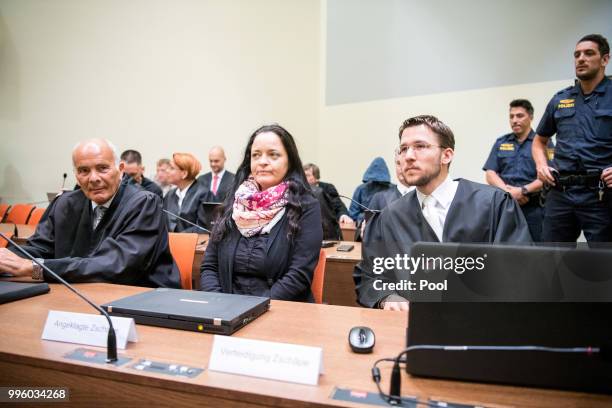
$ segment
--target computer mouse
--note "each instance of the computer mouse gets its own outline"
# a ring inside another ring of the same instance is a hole
[[[348,339],[350,346],[353,352],[365,354],[366,353],[371,353],[375,344],[375,335],[373,331],[368,327],[361,326],[357,326],[352,328],[349,332]]]

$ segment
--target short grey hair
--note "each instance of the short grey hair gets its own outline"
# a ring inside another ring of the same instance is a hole
[[[101,141],[105,143],[111,150],[113,155],[113,161],[118,168],[120,161],[120,157],[118,151],[116,147],[110,140],[103,138],[88,139],[90,140],[81,141],[74,145],[72,151],[72,155],[73,159],[76,151],[79,147],[87,143],[95,141]],[[74,165],[74,159],[73,162]]]

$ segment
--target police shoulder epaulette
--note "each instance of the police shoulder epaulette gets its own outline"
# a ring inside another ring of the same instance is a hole
[[[575,87],[572,85],[573,86],[569,86],[557,92],[555,95],[558,95],[571,90]]]

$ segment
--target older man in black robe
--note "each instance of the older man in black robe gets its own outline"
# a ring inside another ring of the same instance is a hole
[[[123,164],[119,162],[115,149],[107,140],[94,139],[77,144],[72,155],[74,170],[80,189],[62,194],[54,200],[47,210],[35,233],[23,248],[42,260],[46,266],[70,282],[103,282],[154,287],[180,287],[179,273],[169,251],[166,221],[161,209],[161,199],[156,195],[129,184],[121,183]],[[0,271],[19,277],[31,276],[35,280],[54,280],[31,261],[20,257],[14,252],[4,249],[0,253]]]
[[[416,189],[391,203],[385,210],[368,223],[363,246],[362,262],[355,267],[355,280],[359,304],[370,307],[379,307],[388,310],[407,310],[408,302],[394,291],[374,289],[374,280],[393,280],[393,273],[381,276],[373,273],[373,258],[392,258],[399,254],[410,254],[410,247],[417,241],[438,242],[510,243],[532,243],[526,221],[518,205],[508,193],[496,188],[462,179],[452,180],[447,174],[454,155],[454,136],[450,128],[433,116],[422,115],[406,120],[399,129],[400,145],[397,152],[406,184],[415,185]]]

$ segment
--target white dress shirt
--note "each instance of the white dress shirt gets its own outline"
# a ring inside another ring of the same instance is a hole
[[[180,207],[181,208],[183,200],[185,197],[187,192],[190,187],[195,181],[191,181],[193,182],[188,185],[182,190],[178,187],[177,188],[175,194],[177,195],[178,199],[178,206],[180,211]]]
[[[96,204],[95,202],[91,201],[92,209],[94,215],[93,224],[93,228],[95,229],[103,217],[103,215],[98,218],[100,219],[96,219],[97,215],[98,217],[98,213],[95,209],[99,206],[104,207],[107,211],[110,206],[116,194],[116,192],[108,201],[102,204]]]
[[[404,184],[400,183],[398,183],[397,186],[398,191],[400,192],[401,196],[403,196],[405,195],[416,188],[415,186],[405,186]]]
[[[441,243],[443,240],[443,231],[447,215],[457,190],[459,182],[448,177],[428,196],[424,195],[417,189],[416,194],[425,218],[436,234]]]

